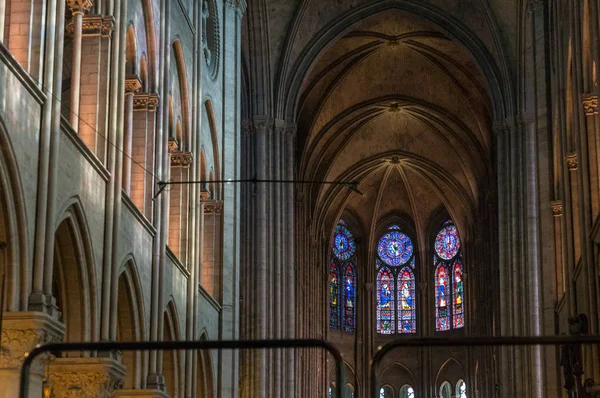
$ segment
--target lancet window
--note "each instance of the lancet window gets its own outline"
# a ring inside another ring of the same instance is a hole
[[[356,252],[356,245],[353,234],[350,231],[345,221],[340,220],[335,230],[332,245],[332,256],[329,268],[329,324],[331,329],[340,329],[349,332],[354,332],[356,325],[356,273],[354,264]]]

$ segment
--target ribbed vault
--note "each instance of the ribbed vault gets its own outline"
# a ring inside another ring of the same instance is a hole
[[[343,186],[311,186],[307,192],[308,205],[314,212],[313,225],[331,227],[344,209],[349,209],[358,216],[364,226],[372,228],[378,219],[390,213],[402,213],[414,220],[418,230],[424,228],[433,214],[444,207],[464,233],[475,216],[484,191],[495,184],[491,167],[492,139],[491,129],[492,111],[484,77],[468,52],[441,28],[426,20],[399,10],[390,10],[364,20],[351,28],[329,45],[313,65],[310,75],[305,80],[299,102],[298,143],[302,151],[300,171],[309,180],[349,180],[357,182],[361,195]]]

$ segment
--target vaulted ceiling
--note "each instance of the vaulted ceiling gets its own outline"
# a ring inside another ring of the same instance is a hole
[[[325,49],[314,63],[310,73],[303,83],[298,111],[298,143],[301,153],[300,171],[306,179],[357,181],[360,194],[341,186],[314,186],[309,195],[316,212],[333,224],[344,209],[352,210],[368,230],[386,214],[401,213],[411,217],[418,231],[426,227],[433,214],[444,207],[459,225],[473,217],[481,195],[492,174],[490,169],[492,149],[492,111],[485,80],[472,56],[442,28],[413,14],[398,10],[389,10],[370,17],[354,25]]]

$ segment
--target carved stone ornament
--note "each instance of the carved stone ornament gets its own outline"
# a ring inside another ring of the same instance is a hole
[[[552,212],[554,217],[559,217],[562,215],[563,211],[563,205],[561,200],[555,200],[557,201],[552,201],[551,204]]]
[[[201,201],[205,201],[210,200],[211,196],[211,192],[206,189],[202,189],[200,193],[200,199]]]
[[[242,133],[247,136],[249,136],[253,134],[253,121],[250,119],[244,119],[242,122]]]
[[[294,123],[288,123],[286,127],[286,131],[285,132],[288,136],[293,137],[295,137],[297,132],[297,125]]]
[[[137,92],[142,88],[140,79],[136,76],[128,76],[125,80],[125,92],[130,93],[135,93]]]
[[[568,168],[572,171],[577,170],[578,166],[578,162],[577,155],[576,153],[568,153],[566,157],[566,160]]]
[[[223,203],[220,201],[208,201],[204,203],[204,214],[222,214],[223,207]]]
[[[191,152],[174,151],[170,153],[171,167],[189,168],[191,165],[193,160],[193,156]]]
[[[115,390],[122,388],[125,371],[124,367],[112,359],[104,358],[61,358],[52,363],[48,369],[48,375],[45,381],[45,389],[50,390],[51,397],[82,398],[87,398],[98,397],[107,398],[112,396]]]
[[[590,116],[598,114],[598,97],[597,95],[589,94],[584,94],[582,98],[583,107],[584,111],[587,116]]]
[[[90,15],[84,15],[82,23],[82,35],[85,37],[92,37],[97,36],[110,38],[114,29],[114,19],[112,16]],[[66,32],[71,35],[73,34],[73,27],[74,29],[73,21],[70,21],[66,28]]]
[[[218,8],[215,0],[204,0],[202,4],[202,48],[206,65],[208,69],[210,77],[214,79],[217,75],[220,55],[220,32],[218,16]]]
[[[168,144],[168,148],[169,152],[174,152],[178,150],[179,146],[179,145],[177,141],[174,137],[169,137]]]
[[[257,134],[269,134],[272,132],[274,124],[274,119],[270,118],[265,118],[263,119],[254,119],[252,123],[253,125],[253,132]]]
[[[78,13],[85,13],[89,11],[93,5],[93,4],[92,0],[66,0],[68,6],[73,14]]]
[[[235,9],[241,17],[244,14],[247,7],[247,1],[245,0],[225,0],[225,7]]]
[[[44,344],[60,342],[64,334],[64,325],[54,319],[48,315],[40,312],[16,312],[12,313],[8,313],[4,316],[1,334],[0,361],[0,369],[16,369],[20,368],[27,353],[39,345]],[[34,368],[40,368],[50,355],[41,355],[38,360],[34,361]]]
[[[159,100],[159,95],[152,93],[135,93],[133,103],[134,111],[141,111],[156,112],[158,106]]]

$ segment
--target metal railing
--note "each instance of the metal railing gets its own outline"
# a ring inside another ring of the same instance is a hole
[[[30,369],[35,358],[44,353],[50,352],[97,351],[105,351],[164,350],[190,350],[213,349],[279,349],[302,348],[321,348],[326,350],[335,358],[336,372],[336,397],[342,397],[344,383],[343,379],[344,363],[340,352],[336,347],[324,340],[310,339],[289,339],[287,340],[238,340],[216,341],[172,341],[150,342],[97,342],[63,343],[43,345],[32,350],[25,359],[21,369],[20,388],[20,398],[28,398],[29,388]]]
[[[395,349],[403,347],[456,347],[460,346],[467,347],[496,346],[535,346],[600,344],[600,335],[588,335],[586,336],[549,336],[527,337],[478,337],[456,338],[419,338],[397,339],[390,342],[382,346],[375,354],[371,362],[370,373],[371,385],[373,389],[373,398],[380,398],[380,386],[378,380],[378,370],[381,360],[390,352]]]

